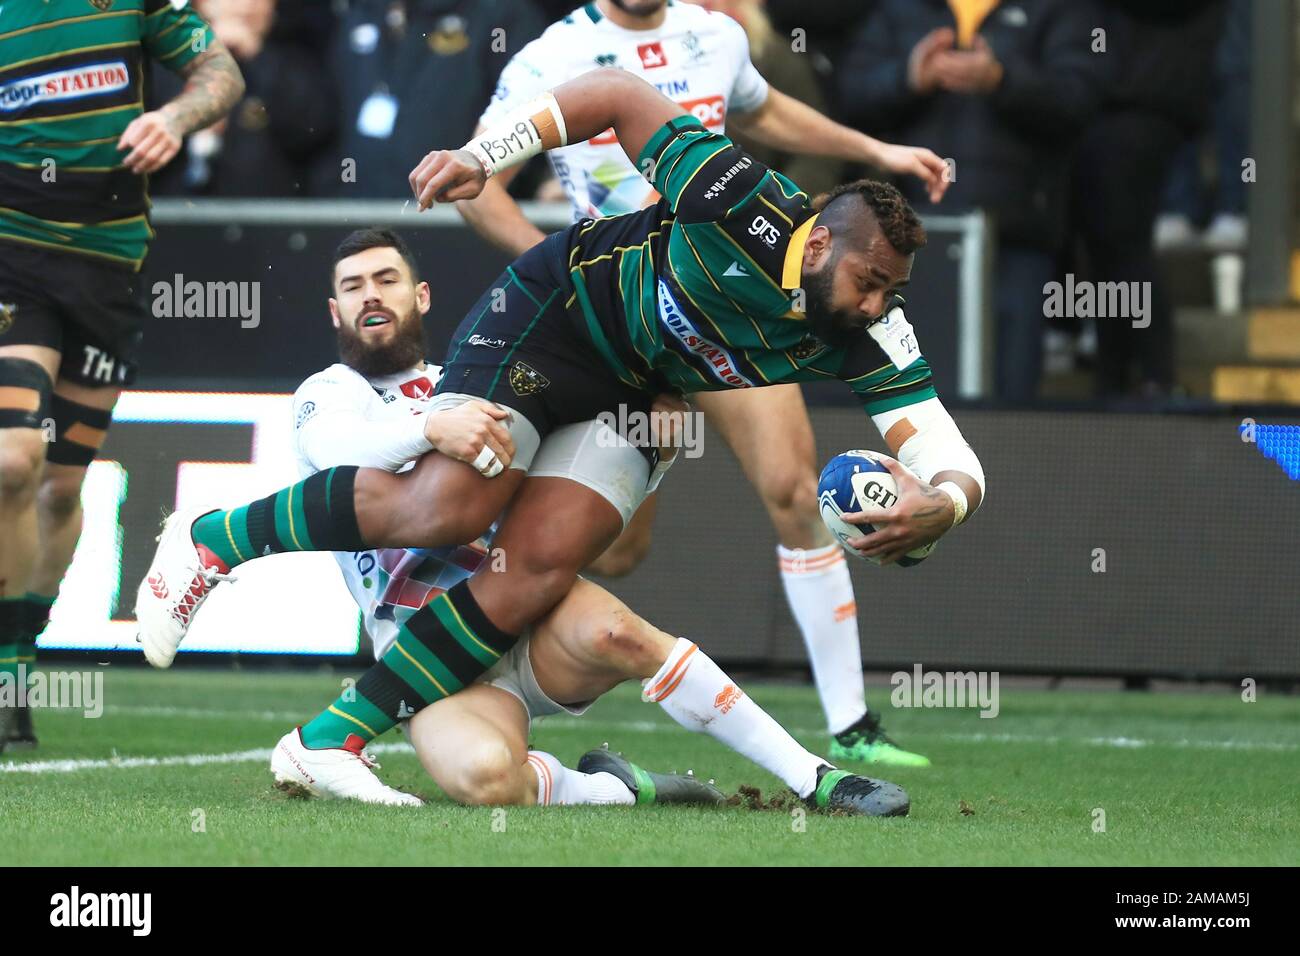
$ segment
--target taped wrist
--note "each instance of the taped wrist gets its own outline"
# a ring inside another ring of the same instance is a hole
[[[566,124],[555,97],[548,91],[506,116],[500,121],[473,138],[463,147],[477,158],[489,178],[505,169],[519,165],[544,151],[568,145]]]

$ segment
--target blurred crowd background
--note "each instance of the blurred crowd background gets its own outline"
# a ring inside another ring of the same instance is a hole
[[[743,24],[756,66],[775,86],[857,129],[886,140],[926,146],[957,161],[958,174],[940,208],[931,207],[915,181],[898,183],[922,213],[984,209],[997,229],[991,308],[997,331],[996,396],[1019,404],[1070,395],[1164,401],[1196,391],[1196,371],[1176,362],[1178,330],[1204,316],[1239,309],[1240,259],[1248,234],[1243,162],[1249,155],[1251,1],[1228,0],[700,0]],[[408,172],[428,149],[461,145],[470,137],[506,60],[550,23],[580,5],[563,0],[194,0],[245,70],[247,94],[226,123],[191,138],[181,156],[153,181],[154,196],[406,198]],[[1068,273],[1098,281],[1151,282],[1151,327],[1044,317],[1044,286]],[[831,162],[754,151],[814,193],[863,172]],[[362,104],[378,89],[396,98],[399,116],[389,136],[368,135],[358,118]],[[519,198],[562,199],[546,164],[537,162],[511,186]],[[1181,250],[1195,253],[1190,299],[1168,275]],[[177,79],[159,69],[151,93],[159,102],[175,93]],[[347,157],[366,173],[346,182],[338,171]]]

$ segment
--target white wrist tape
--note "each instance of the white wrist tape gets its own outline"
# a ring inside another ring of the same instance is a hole
[[[953,527],[962,523],[968,513],[968,499],[962,488],[953,481],[944,481],[935,488],[945,493],[952,499],[954,506],[954,518]]]
[[[909,406],[872,416],[883,437],[896,425],[903,423],[905,428],[910,426],[910,434],[897,450],[896,457],[925,481],[931,482],[935,474],[947,470],[959,471],[971,476],[980,489],[981,501],[986,492],[985,475],[979,459],[966,442],[954,420],[936,397]]]
[[[519,165],[544,151],[568,145],[567,132],[563,117],[555,97],[548,91],[509,114],[500,121],[473,138],[463,147],[479,160],[489,178],[508,168]]]
[[[503,469],[500,461],[496,454],[490,447],[484,446],[472,463],[473,467],[486,477],[491,478],[500,474]]]

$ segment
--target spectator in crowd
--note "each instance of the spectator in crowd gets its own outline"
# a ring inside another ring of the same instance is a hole
[[[324,62],[324,41],[327,37],[331,19],[320,16],[312,0],[207,0],[195,6],[238,62],[246,83],[245,95],[227,119],[188,138],[185,150],[154,180],[154,192],[223,196],[274,197],[306,194],[311,163],[333,137],[338,102]],[[153,96],[163,102],[179,90],[179,81],[172,73],[155,70]]]
[[[847,43],[875,5],[876,0],[764,0],[760,0],[777,33],[788,43],[798,39],[809,56],[825,100],[833,104],[837,93],[834,79]],[[834,116],[839,119],[839,113],[835,111]]]
[[[838,72],[839,104],[845,120],[878,137],[925,146],[954,161],[954,178],[941,211],[982,208],[994,217],[998,240],[993,295],[997,326],[996,384],[999,397],[1021,402],[1035,399],[1041,377],[1045,285],[1055,277],[1066,230],[1069,160],[1079,131],[1099,106],[1109,68],[1108,58],[1093,51],[1098,14],[1092,0],[881,0],[854,35]],[[935,212],[922,191],[903,181],[900,185],[920,212]]]
[[[512,54],[540,33],[546,23],[530,0],[350,0],[338,23],[333,60],[340,90],[339,135],[334,151],[323,159],[317,175],[323,192],[347,198],[402,197],[409,195],[408,174],[430,149],[459,147],[473,134],[482,105],[491,98],[498,75]]]
[[[814,69],[813,58],[804,51],[795,52],[788,37],[776,33],[764,9],[763,0],[690,0],[710,10],[730,16],[744,28],[749,44],[751,59],[763,77],[777,89],[825,114],[829,111]],[[812,195],[827,192],[843,181],[843,163],[817,156],[782,153],[761,144],[736,129],[728,133],[742,148],[768,166],[780,170]]]
[[[1175,380],[1174,323],[1153,249],[1153,228],[1172,160],[1179,146],[1205,122],[1211,101],[1214,56],[1223,23],[1224,0],[1148,0],[1140,5],[1118,0],[1105,0],[1104,11],[1111,53],[1122,68],[1108,92],[1100,115],[1089,125],[1077,152],[1074,185],[1074,218],[1093,281],[1148,284],[1131,287],[1149,290],[1148,313],[1141,328],[1122,318],[1097,319],[1097,386],[1102,396],[1132,395],[1153,399],[1168,394]]]
[[[1165,193],[1165,213],[1157,223],[1157,246],[1181,244],[1193,240],[1197,230],[1205,226],[1204,239],[1212,248],[1239,249],[1247,239],[1246,196],[1241,163],[1248,154],[1249,116],[1251,0],[1229,0],[1215,59],[1212,127],[1211,135],[1184,142],[1175,161]],[[1202,156],[1207,146],[1212,154],[1215,175],[1211,190],[1202,174]]]

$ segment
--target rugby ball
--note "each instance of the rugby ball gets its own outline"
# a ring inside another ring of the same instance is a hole
[[[898,501],[896,481],[878,454],[867,450],[852,450],[836,456],[826,465],[820,476],[818,491],[820,513],[823,521],[837,541],[852,554],[862,557],[846,543],[850,539],[877,530],[869,524],[853,525],[843,520],[842,515],[872,508],[889,509]],[[912,567],[920,563],[935,549],[936,541],[905,554],[897,563],[899,567]],[[880,558],[866,557],[868,561],[880,565]]]

